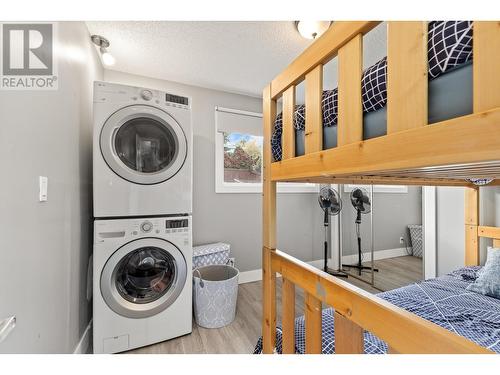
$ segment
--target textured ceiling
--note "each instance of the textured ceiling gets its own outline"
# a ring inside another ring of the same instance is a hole
[[[91,34],[99,34],[110,40],[111,45],[109,50],[116,59],[116,64],[109,69],[199,86],[255,96],[260,96],[264,86],[282,70],[309,45],[310,41],[303,38],[297,32],[293,21],[267,22],[172,22],[168,21],[144,22],[99,21],[86,23]],[[381,25],[366,37],[365,65],[369,65],[386,55],[385,28]],[[326,86],[336,85],[336,65],[333,61],[325,71]]]

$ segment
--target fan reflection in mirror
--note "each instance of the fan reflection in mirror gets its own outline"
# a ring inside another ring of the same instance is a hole
[[[329,220],[330,216],[334,216],[339,214],[342,208],[342,201],[339,194],[336,190],[326,186],[320,190],[318,197],[318,202],[321,208],[324,212],[324,229],[325,233],[324,242],[324,264],[323,271],[337,277],[347,277],[347,274],[341,271],[337,271],[333,270],[328,267],[328,236]]]
[[[362,216],[371,212],[371,202],[370,195],[366,189],[358,186],[351,190],[350,195],[350,200],[352,205],[356,211],[355,227],[356,231],[357,243],[357,247],[358,255],[357,264],[342,264],[343,267],[347,267],[349,269],[353,268],[358,270],[358,276],[362,276],[362,271],[367,271],[378,272],[378,269],[376,269],[371,266],[365,266],[362,264],[363,258],[362,254],[361,237],[361,228]]]

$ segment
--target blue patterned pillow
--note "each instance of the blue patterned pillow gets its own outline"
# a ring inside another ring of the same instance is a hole
[[[475,282],[469,285],[466,289],[470,291],[500,299],[500,249],[488,247],[487,260],[485,265],[482,270],[478,273],[478,277]]]

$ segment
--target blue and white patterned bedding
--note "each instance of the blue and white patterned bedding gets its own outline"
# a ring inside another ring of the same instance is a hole
[[[472,21],[433,21],[428,24],[428,65],[429,79],[433,79],[453,68],[472,60]],[[362,89],[363,109],[364,113],[376,111],[384,107],[387,99],[387,60],[384,58],[364,71],[362,78]],[[337,126],[337,119],[338,93],[336,89],[324,91],[322,97],[323,127]],[[280,113],[275,120],[274,129],[271,139],[272,154],[275,161],[281,160],[282,152],[281,146],[282,130],[282,114]],[[305,105],[297,105],[294,112],[294,127],[298,130],[305,130]]]
[[[500,300],[472,292],[467,291],[466,287],[476,279],[480,267],[467,267],[438,278],[420,282],[390,291],[377,294],[378,296],[387,301],[468,339],[495,352],[500,353]],[[333,354],[335,349],[334,330],[334,311],[331,307],[323,310],[322,317],[322,353],[327,354]],[[364,332],[365,354],[382,354],[387,352],[387,345],[378,338],[369,332]],[[303,316],[295,319],[296,352],[301,354],[305,353],[305,321]],[[278,326],[276,339],[277,351],[281,354],[282,333]],[[258,340],[254,353],[262,352],[262,339]]]

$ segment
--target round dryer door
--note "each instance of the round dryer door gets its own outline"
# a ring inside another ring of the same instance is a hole
[[[181,127],[174,118],[159,108],[145,105],[132,105],[119,110],[109,117],[102,128],[100,136],[100,148],[105,161],[112,170],[119,176],[128,181],[139,184],[155,184],[163,182],[171,178],[182,168],[188,152],[186,137]]]
[[[173,304],[185,286],[187,271],[187,265],[184,257],[177,247],[167,241],[156,238],[145,238],[129,242],[120,248],[110,257],[105,265],[101,274],[100,286],[102,295],[108,306],[117,313],[123,316],[133,318],[143,318],[152,316],[162,311]]]

